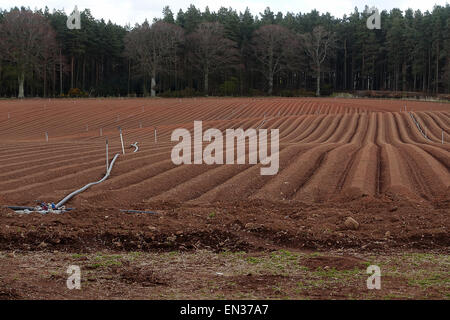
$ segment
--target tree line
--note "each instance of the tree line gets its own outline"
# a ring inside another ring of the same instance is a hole
[[[66,27],[67,15],[62,11],[45,9],[33,11],[23,7],[0,11],[0,97],[25,96],[33,97],[82,96],[121,96],[270,95],[294,96],[301,95],[326,95],[337,91],[380,90],[425,92],[429,94],[450,93],[450,8],[448,4],[426,12],[394,9],[381,12],[381,29],[369,30],[365,24],[371,13],[357,9],[340,19],[314,10],[308,13],[275,13],[268,8],[258,15],[253,15],[248,9],[239,13],[231,8],[221,8],[217,11],[201,10],[192,5],[185,11],[180,9],[176,15],[166,6],[162,13],[162,17],[131,26],[122,26],[94,18],[88,8],[81,13],[81,30],[71,30]]]

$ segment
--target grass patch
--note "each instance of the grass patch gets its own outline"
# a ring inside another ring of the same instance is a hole
[[[427,277],[420,279],[410,279],[408,280],[408,284],[414,286],[419,286],[423,288],[427,288],[431,287],[442,286],[450,287],[450,276],[449,274],[445,275],[437,273],[433,273]]]

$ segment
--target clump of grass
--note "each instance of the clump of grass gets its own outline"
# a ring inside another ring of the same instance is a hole
[[[88,268],[93,269],[101,268],[104,267],[117,266],[121,266],[122,264],[121,260],[123,256],[119,255],[104,255],[98,254],[98,255],[94,257],[95,263],[88,265]]]
[[[418,286],[424,288],[440,286],[445,286],[450,287],[450,281],[447,273],[447,277],[442,274],[437,273],[433,273],[428,276],[420,279],[410,279],[408,282],[409,285]]]
[[[352,278],[361,273],[362,272],[361,270],[357,268],[350,270],[338,270],[334,268],[326,269],[324,269],[320,267],[314,272],[312,273],[316,276],[323,278],[339,279]]]

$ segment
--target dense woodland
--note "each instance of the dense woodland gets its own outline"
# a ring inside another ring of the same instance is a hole
[[[350,92],[358,90],[418,91],[433,94],[450,92],[450,5],[437,6],[430,12],[392,10],[381,12],[381,30],[370,30],[365,26],[369,13],[357,11],[340,18],[314,11],[307,13],[274,13],[269,8],[255,16],[248,10],[242,13],[226,7],[214,12],[207,8],[203,11],[192,5],[185,11],[173,12],[165,6],[160,19],[131,26],[122,26],[94,18],[88,9],[81,13],[81,30],[71,30],[66,27],[67,15],[61,11],[32,11],[26,7],[0,11],[0,97],[122,96],[265,95],[295,96],[302,95],[328,95],[334,92]]]

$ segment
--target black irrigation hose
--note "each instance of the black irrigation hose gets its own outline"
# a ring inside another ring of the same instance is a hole
[[[140,213],[155,214],[160,214],[157,212],[149,211],[133,210],[122,210],[122,209],[119,211],[126,213]]]

